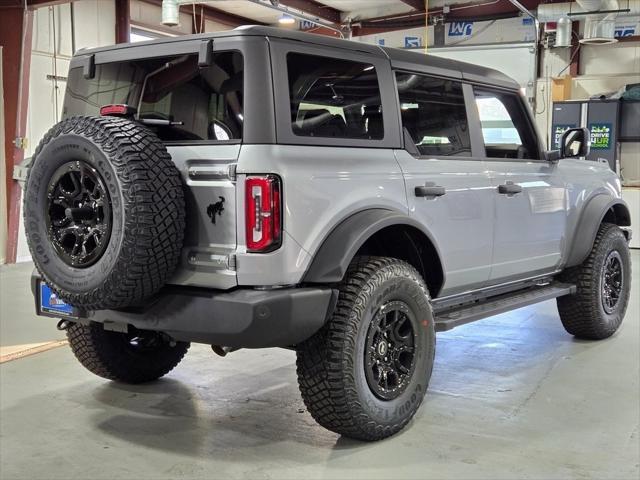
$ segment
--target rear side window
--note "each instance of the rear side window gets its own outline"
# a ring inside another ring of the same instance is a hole
[[[492,158],[511,158],[534,159],[538,158],[536,142],[522,104],[518,95],[513,93],[485,90],[474,87],[475,95],[487,157]]]
[[[471,156],[471,147],[467,116],[461,82],[407,73],[397,72],[396,74],[403,127],[407,130],[421,155],[428,156]]]
[[[299,136],[379,140],[384,137],[384,131],[380,91],[376,69],[369,64],[326,57],[292,53],[288,53],[287,61],[292,131]]]
[[[65,117],[73,115],[85,115],[98,116],[101,106],[113,104],[125,104],[136,109],[137,118],[141,119],[165,141],[205,140],[218,141],[242,139],[243,121],[243,61],[240,52],[223,52],[214,54],[214,60],[211,66],[203,68],[198,67],[198,55],[189,55],[96,65],[94,78],[85,80],[81,67],[70,70],[63,113]],[[156,119],[156,125],[150,125]]]

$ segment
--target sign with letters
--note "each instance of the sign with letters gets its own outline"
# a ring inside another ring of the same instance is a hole
[[[598,149],[607,150],[611,148],[612,123],[592,123],[589,125],[591,145],[591,149]]]
[[[473,22],[451,22],[449,25],[448,36],[468,36],[472,34]]]

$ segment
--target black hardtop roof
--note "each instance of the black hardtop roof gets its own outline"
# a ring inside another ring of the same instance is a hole
[[[518,83],[510,77],[496,70],[464,62],[457,61],[415,51],[380,46],[326,36],[266,26],[243,26],[235,29],[220,32],[170,37],[135,43],[120,44],[111,46],[88,49],[82,49],[75,53],[77,57],[96,53],[143,46],[147,46],[190,41],[232,37],[253,36],[259,36],[297,41],[317,45],[357,51],[384,58],[388,58],[395,68],[464,79],[514,89],[520,88]]]

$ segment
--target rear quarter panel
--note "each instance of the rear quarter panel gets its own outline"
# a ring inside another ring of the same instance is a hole
[[[270,285],[295,284],[301,280],[313,257],[328,234],[342,221],[356,212],[372,208],[384,208],[408,214],[404,180],[392,150],[371,148],[352,148],[282,145],[243,145],[238,161],[238,199],[244,198],[244,179],[246,175],[270,173],[279,175],[283,182],[283,225],[285,234],[282,247],[276,251],[268,254],[252,254],[246,252],[244,209],[238,209],[238,239],[237,276],[239,285]]]

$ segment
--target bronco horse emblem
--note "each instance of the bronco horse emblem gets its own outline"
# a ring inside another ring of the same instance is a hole
[[[216,215],[221,216],[224,210],[224,206],[225,198],[221,196],[217,197],[220,199],[218,202],[211,204],[207,207],[207,214],[210,218],[213,224],[216,224]]]

